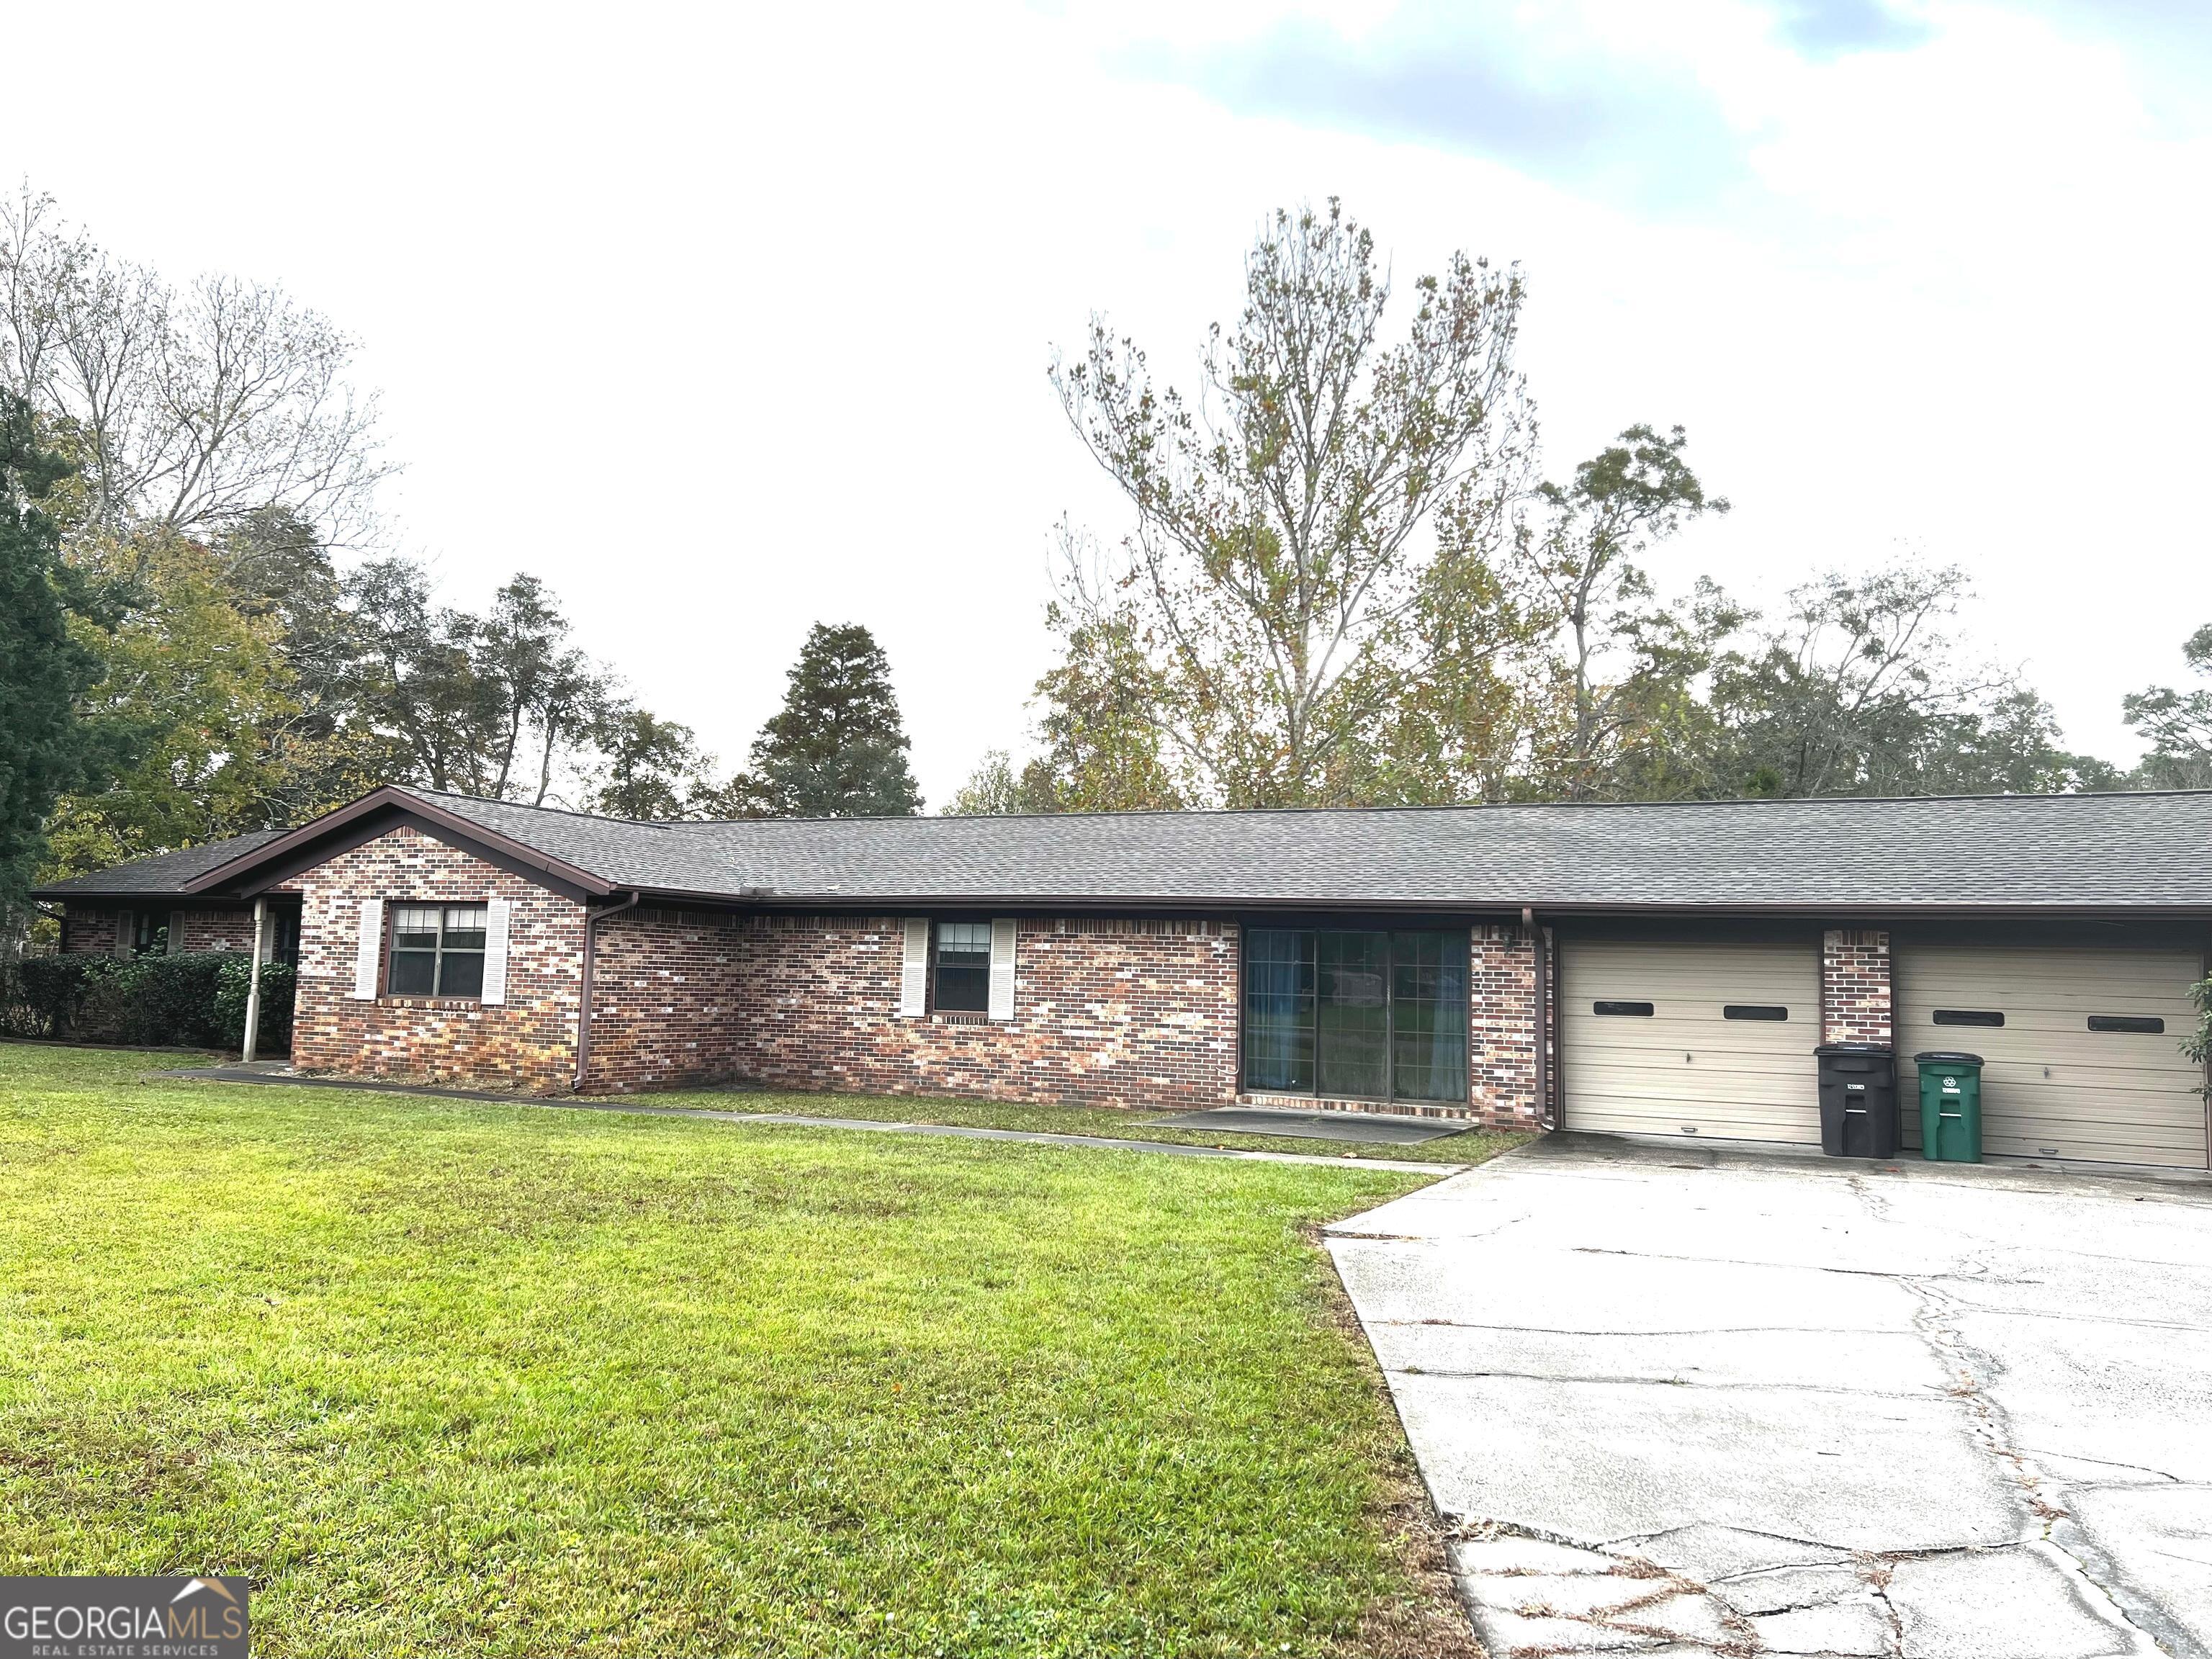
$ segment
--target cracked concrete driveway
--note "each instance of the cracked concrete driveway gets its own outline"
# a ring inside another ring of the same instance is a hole
[[[1558,1135],[1339,1225],[1328,1243],[1386,1375],[1437,1507],[1448,1516],[1462,1595],[1492,1654],[1900,1655],[1917,1659],[2033,1659],[2162,1652],[2212,1659],[2212,1182],[1921,1164],[1875,1164]]]

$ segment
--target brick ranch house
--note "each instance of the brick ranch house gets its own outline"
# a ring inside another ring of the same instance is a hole
[[[1490,1124],[1816,1144],[1815,1042],[1853,1038],[1984,1054],[1988,1146],[1993,1154],[2206,1168],[2206,1073],[2179,1051],[2212,934],[2212,795],[2197,793],[682,823],[629,822],[389,787],[302,825],[156,856],[50,887],[70,951],[256,947],[298,964],[294,1064],[301,1070],[594,1093],[739,1079],[787,1088],[1190,1108],[1243,1102],[1469,1118]]]

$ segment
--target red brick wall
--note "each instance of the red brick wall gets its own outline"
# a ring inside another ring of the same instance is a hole
[[[112,954],[116,945],[119,911],[71,902],[64,905],[64,948],[72,954],[82,953]]]
[[[302,893],[303,908],[293,1058],[304,1069],[553,1091],[572,1081],[581,969],[582,906],[404,826],[337,855],[285,884]],[[481,902],[495,896],[513,902],[506,1003],[499,1006],[460,1000],[352,997],[361,903],[373,897],[387,902]]]
[[[1235,1095],[1238,939],[1234,923],[1024,920],[1018,930],[1014,1019],[999,1024],[962,1016],[900,1017],[901,927],[895,918],[757,918],[744,923],[745,960],[737,984],[738,1065],[748,1077],[785,1086],[879,1093],[949,1094],[1017,1101],[1196,1107],[1228,1103]]]
[[[197,909],[174,905],[152,906],[166,916],[181,909],[183,916],[182,936],[174,947],[185,952],[250,949],[252,934],[252,909]],[[121,907],[95,907],[71,902],[65,906],[69,952],[112,954],[115,945]]]
[[[638,908],[610,916],[599,924],[595,950],[591,1054],[585,1088],[587,1092],[611,1092],[726,1080],[740,1073],[743,1031],[736,1004],[745,949],[744,921],[732,915]]]
[[[250,909],[187,912],[184,915],[182,951],[200,951],[228,950],[243,951],[251,950],[253,938],[252,915]]]
[[[1823,934],[1821,997],[1823,1042],[1863,1041],[1888,1043],[1893,1042],[1890,939],[1887,931],[1829,930]]]
[[[1533,941],[1516,926],[1489,923],[1471,930],[1469,1099],[1476,1121],[1495,1128],[1534,1129],[1540,1127],[1542,1115],[1537,1085],[1535,951]]]

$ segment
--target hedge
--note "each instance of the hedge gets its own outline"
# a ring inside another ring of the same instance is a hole
[[[16,1035],[149,1046],[235,1048],[242,1042],[251,963],[242,951],[216,951],[130,957],[70,954],[23,958],[0,975],[0,1004],[5,1004],[4,1024]],[[294,970],[284,963],[263,964],[259,1051],[280,1054],[289,1048],[295,986]]]

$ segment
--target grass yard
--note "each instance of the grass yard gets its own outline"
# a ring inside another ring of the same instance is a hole
[[[1528,1134],[1473,1130],[1425,1142],[1405,1145],[1337,1142],[1312,1138],[1220,1132],[1149,1123],[1167,1112],[1056,1103],[1032,1105],[924,1097],[885,1097],[769,1091],[735,1089],[656,1092],[635,1097],[641,1104],[706,1107],[723,1110],[855,1118],[1089,1135],[1342,1158],[1372,1158],[1453,1164],[1478,1164],[1529,1139]]]
[[[1389,1170],[1206,1161],[150,1078],[175,1058],[0,1045],[0,1572],[225,1571],[252,1577],[258,1653],[1168,1656],[1472,1651],[1418,1547],[1399,1535],[1410,1469],[1395,1421],[1307,1230],[1420,1184]]]

